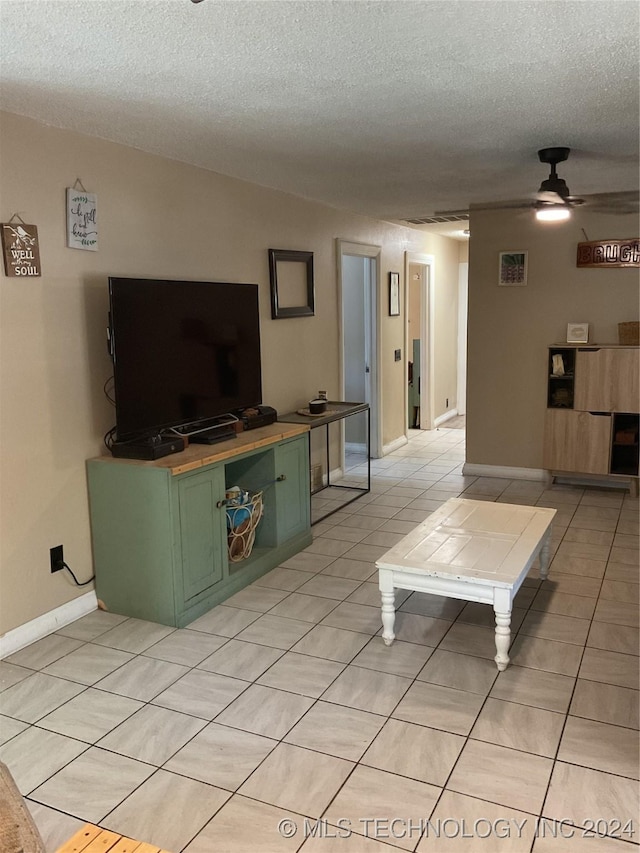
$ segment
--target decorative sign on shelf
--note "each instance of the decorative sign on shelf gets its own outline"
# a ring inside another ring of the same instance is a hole
[[[20,217],[13,217],[10,222],[1,224],[1,234],[5,273],[9,277],[35,277],[41,275],[41,271],[37,227],[23,222],[14,222],[13,220]]]
[[[97,211],[97,194],[86,192],[83,188],[66,188],[67,226],[67,247],[72,248],[91,251],[98,251]]]
[[[613,268],[640,267],[640,239],[635,239],[594,241],[578,243],[577,254],[577,267],[588,268]]]

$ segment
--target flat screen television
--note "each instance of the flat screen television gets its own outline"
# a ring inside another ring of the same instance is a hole
[[[188,428],[242,408],[257,406],[262,402],[258,285],[250,284],[109,277],[111,353],[113,358],[117,440],[123,441],[151,435],[172,427]]]

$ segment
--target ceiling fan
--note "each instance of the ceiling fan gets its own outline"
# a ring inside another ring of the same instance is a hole
[[[590,194],[583,198],[572,196],[564,179],[558,176],[556,168],[558,164],[567,160],[571,151],[568,147],[556,147],[541,148],[538,153],[539,162],[550,165],[550,173],[548,178],[542,182],[532,201],[510,201],[470,205],[470,210],[528,209],[534,211],[537,221],[559,221],[568,219],[571,215],[573,208],[584,205],[594,212],[606,214],[638,214],[640,197],[638,191],[625,191]]]
[[[584,199],[571,196],[569,189],[565,181],[557,175],[556,167],[558,163],[566,161],[570,153],[570,147],[551,147],[538,150],[539,161],[551,166],[549,177],[543,181],[536,195],[536,201],[534,205],[536,218],[543,221],[557,221],[568,219],[574,206],[584,204]]]

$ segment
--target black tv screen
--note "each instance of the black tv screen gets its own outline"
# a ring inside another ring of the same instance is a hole
[[[220,416],[237,409],[259,405],[262,399],[258,286],[253,284],[144,279],[109,277],[111,349],[114,363],[117,438],[121,440],[151,434],[163,429],[195,423]]]

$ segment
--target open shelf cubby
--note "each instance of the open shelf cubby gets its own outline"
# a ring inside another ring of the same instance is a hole
[[[547,407],[552,408],[573,408],[574,400],[575,359],[576,355],[575,349],[569,348],[550,348],[549,352],[548,375],[548,386]]]
[[[631,413],[614,413],[611,463],[611,473],[638,476],[639,470],[639,443],[640,415]]]

